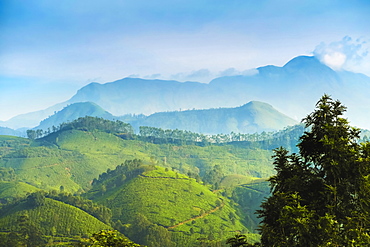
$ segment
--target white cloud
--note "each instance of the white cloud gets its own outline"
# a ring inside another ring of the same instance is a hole
[[[197,70],[186,73],[187,72],[183,72],[172,75],[170,75],[169,79],[173,80],[182,81],[196,81],[206,83],[208,83],[212,78],[213,80],[214,76],[208,69],[199,69],[201,70]]]
[[[217,77],[228,76],[235,76],[239,75],[248,76],[252,76],[258,74],[258,70],[256,68],[252,69],[244,70],[245,71],[240,71],[234,68],[230,68],[228,69],[227,69],[218,73]]]
[[[346,55],[340,52],[334,51],[331,52],[326,54],[324,54],[322,58],[321,58],[324,63],[329,66],[336,70],[340,70],[342,68],[346,61],[347,57]]]
[[[353,40],[350,36],[345,36],[342,40],[333,42],[327,44],[323,42],[316,47],[313,53],[319,60],[330,67],[335,70],[351,70],[351,71],[367,73],[363,65],[367,63],[369,58],[367,57],[368,53],[368,43],[361,39]]]

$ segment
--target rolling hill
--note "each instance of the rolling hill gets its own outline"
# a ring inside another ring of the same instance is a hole
[[[3,214],[10,216],[0,220],[3,231],[7,231],[7,225],[13,224],[23,214],[44,216],[34,208],[29,208],[26,199],[19,201],[12,193],[22,196],[26,193],[40,190],[57,191],[63,191],[67,198],[70,192],[85,196],[112,209],[112,226],[135,241],[150,246],[190,246],[194,244],[218,244],[239,231],[247,233],[251,239],[257,240],[255,229],[258,221],[252,214],[267,193],[261,193],[254,186],[273,174],[272,153],[271,148],[282,145],[293,146],[302,130],[302,126],[298,125],[273,134],[247,135],[250,140],[216,144],[199,142],[188,143],[182,140],[154,139],[150,137],[134,135],[129,138],[120,132],[111,132],[110,124],[119,123],[98,118],[85,117],[79,121],[80,126],[73,122],[63,128],[44,137],[36,140],[1,135],[0,173],[1,177],[0,190],[1,202],[17,202],[16,206],[10,208]],[[37,225],[52,227],[45,218],[60,214],[52,209],[43,208],[46,204],[48,208],[64,208],[60,201],[47,197],[45,203],[38,207],[48,213],[43,221],[35,221]],[[76,213],[63,213],[63,216],[91,221]],[[125,169],[136,159],[142,160],[135,168]],[[69,233],[59,233],[73,236],[71,227]],[[87,201],[81,205],[91,205]],[[86,234],[81,229],[79,234]],[[125,172],[115,173],[121,169]],[[108,128],[99,129],[95,126]],[[68,211],[72,205],[67,205]]]
[[[112,229],[112,227],[105,224],[84,211],[80,209],[62,202],[45,197],[40,205],[36,205],[28,198],[9,205],[1,209],[0,222],[0,233],[17,232],[21,231],[24,226],[32,227],[33,232],[39,232],[38,234],[45,239],[51,239],[61,246],[69,246],[68,242],[73,240],[76,241],[83,237],[89,236],[94,233],[104,229]]]
[[[191,246],[196,243],[202,238],[212,242],[223,241],[234,231],[248,232],[246,226],[241,223],[241,219],[232,205],[231,201],[217,193],[211,191],[205,186],[196,182],[196,180],[171,170],[151,165],[144,165],[139,160],[130,163],[126,163],[115,170],[109,172],[103,177],[95,182],[92,189],[86,194],[90,199],[103,204],[112,209],[114,221],[125,222],[131,225],[128,229],[121,225],[121,230],[130,238],[139,243],[151,246]],[[257,238],[252,233],[251,237]]]
[[[173,167],[184,173],[193,172],[198,173],[202,176],[217,165],[222,165],[225,174],[239,173],[247,175],[251,174],[258,177],[266,177],[272,175],[271,150],[266,150],[255,148],[232,146],[207,146],[164,144],[154,144],[149,142],[137,140],[125,140],[112,134],[99,131],[66,130],[52,134],[4,155],[0,159],[0,166],[11,172],[18,181],[26,182],[36,187],[44,189],[58,189],[62,184],[68,191],[76,191],[87,188],[92,180],[108,168],[113,169],[125,160],[138,158],[147,161],[155,162],[165,167]]]

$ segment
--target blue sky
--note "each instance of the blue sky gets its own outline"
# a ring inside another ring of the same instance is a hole
[[[348,0],[278,0],[163,0],[151,1],[135,0],[85,1],[65,0],[61,1],[49,0],[0,0],[0,120],[6,120],[15,115],[45,108],[59,102],[67,100],[81,87],[93,81],[103,83],[131,76],[146,78],[173,79],[182,81],[189,80],[208,82],[213,78],[222,75],[249,73],[254,68],[270,64],[281,66],[295,56],[314,54],[336,70],[345,69],[370,75],[370,55],[367,55],[370,39],[370,1]]]

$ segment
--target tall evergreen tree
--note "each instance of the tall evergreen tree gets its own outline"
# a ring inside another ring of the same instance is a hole
[[[262,203],[262,209],[258,212],[261,219],[261,246],[370,246],[370,237],[369,233],[370,227],[369,215],[370,209],[369,177],[370,159],[370,143],[358,144],[359,130],[350,126],[348,120],[342,117],[347,108],[338,101],[334,101],[328,95],[324,95],[316,105],[316,110],[306,117],[303,121],[307,130],[300,139],[298,146],[300,154],[290,154],[283,148],[275,149],[274,163],[277,174],[270,179],[272,194],[267,200]]]

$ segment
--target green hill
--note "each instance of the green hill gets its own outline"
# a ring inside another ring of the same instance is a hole
[[[255,148],[248,148],[231,145],[218,146],[214,145],[205,146],[165,144],[155,144],[138,140],[125,140],[113,134],[99,131],[85,131],[72,129],[54,133],[44,138],[36,140],[31,143],[26,139],[16,148],[8,152],[0,158],[0,166],[9,172],[13,172],[13,178],[8,178],[4,181],[18,181],[25,182],[42,189],[58,189],[62,186],[68,191],[75,191],[88,188],[93,179],[108,169],[113,169],[125,160],[138,159],[155,163],[160,166],[174,168],[184,174],[189,173],[204,177],[218,165],[218,171],[224,175],[239,174],[257,177],[266,177],[273,174],[271,162],[271,151]]]
[[[211,192],[209,188],[182,174],[161,167],[150,165],[145,165],[139,161],[131,163],[126,163],[114,171],[108,172],[104,177],[94,182],[93,189],[86,195],[91,199],[112,209],[113,221],[119,222],[117,226],[130,238],[139,243],[150,246],[190,246],[195,243],[199,243],[199,239],[210,242],[221,242],[238,231],[248,232],[247,227],[241,223],[241,219],[231,201],[217,193]],[[162,244],[160,245],[153,245],[153,241]],[[156,235],[162,237],[154,239]],[[122,223],[130,225],[119,225]],[[130,169],[130,165],[135,167]],[[255,238],[254,234],[249,234]]]
[[[19,137],[12,136],[6,135],[0,135],[0,158],[5,155],[12,152],[16,151],[22,148],[23,147],[29,146],[31,141],[28,139],[23,138]]]
[[[11,199],[24,196],[28,193],[39,191],[40,189],[37,188],[28,184],[21,182],[16,182],[14,181],[10,182],[4,181],[0,181],[0,198],[2,201]]]
[[[17,232],[21,231],[22,225],[28,224],[27,225],[37,230],[43,239],[48,239],[52,238],[56,241],[69,241],[73,238],[77,240],[82,237],[86,237],[103,229],[112,229],[111,227],[103,223],[94,217],[83,211],[73,206],[48,198],[44,198],[42,202],[38,205],[31,201],[29,198],[7,206],[1,210],[0,219],[0,232]],[[26,218],[26,222],[20,222],[22,217]]]

